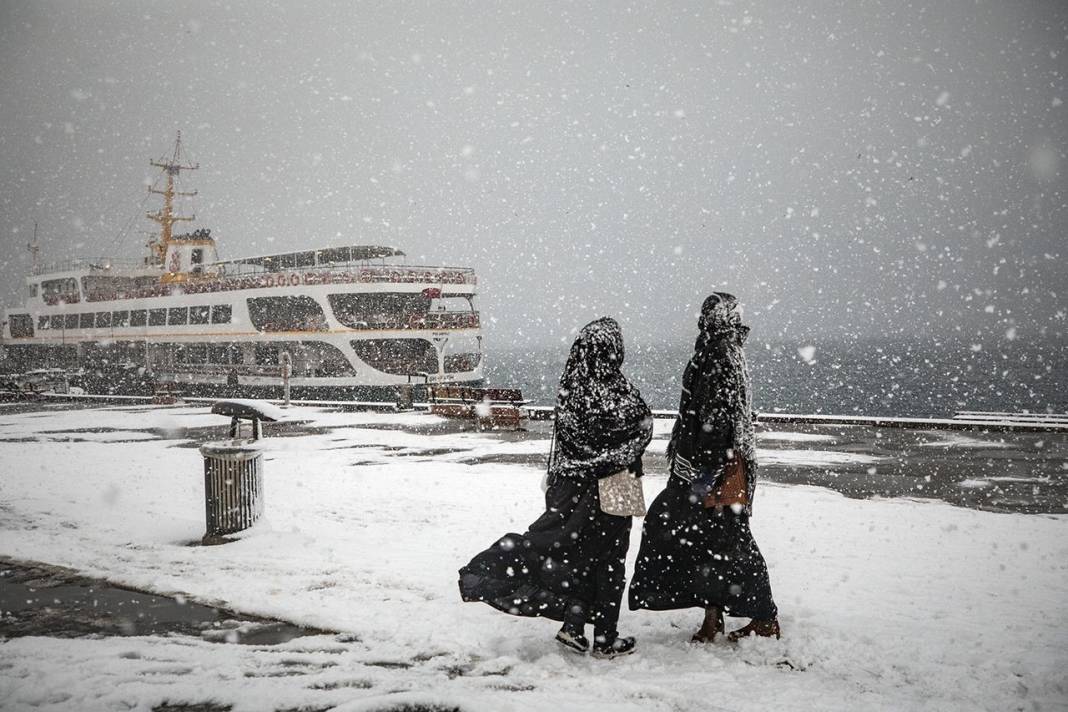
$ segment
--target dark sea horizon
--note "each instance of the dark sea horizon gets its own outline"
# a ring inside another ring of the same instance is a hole
[[[754,389],[754,408],[759,412],[917,417],[951,417],[958,410],[1068,413],[1068,343],[1061,338],[1042,341],[1007,340],[979,344],[963,340],[879,338],[850,340],[827,339],[801,343],[748,341],[746,348]],[[485,375],[487,385],[519,387],[534,404],[552,405],[567,352],[565,346],[521,349],[491,349],[486,352]],[[682,371],[692,352],[689,344],[661,345],[628,344],[623,369],[653,409],[677,408]]]

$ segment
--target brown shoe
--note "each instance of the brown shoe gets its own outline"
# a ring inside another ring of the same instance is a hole
[[[774,637],[777,639],[781,638],[781,630],[777,619],[763,621],[753,620],[748,624],[742,628],[731,632],[728,636],[729,642],[736,642],[742,638],[754,635],[761,637]]]
[[[725,628],[722,610],[714,607],[706,608],[705,617],[702,626],[694,635],[691,639],[692,643],[706,644],[714,642],[716,635],[724,632]]]

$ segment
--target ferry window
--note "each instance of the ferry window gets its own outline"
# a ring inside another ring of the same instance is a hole
[[[354,376],[354,370],[348,358],[336,347],[330,344],[322,342],[310,342],[306,341],[301,343],[304,359],[311,374],[320,377]]]
[[[419,373],[438,373],[436,352],[432,344],[424,339],[368,339],[366,340],[355,340],[351,343],[358,357],[373,368],[391,374],[401,375]]]
[[[188,307],[181,307],[179,308],[172,308],[168,310],[168,325],[183,325],[188,323]]]
[[[167,309],[151,309],[148,314],[148,322],[149,326],[159,326],[166,324]]]
[[[194,248],[191,253],[191,261],[190,259],[192,265],[198,265],[202,264],[203,260],[203,248]]]
[[[450,336],[443,346],[443,370],[447,373],[466,372],[473,371],[479,364],[481,360],[481,338],[464,332],[458,332]]]
[[[49,326],[49,317],[44,315],[38,317],[38,324],[37,328],[40,330],[51,328]]]
[[[195,306],[189,308],[189,324],[205,324],[209,323],[209,306]]]
[[[29,289],[29,296],[32,298],[38,296],[38,283],[31,283]]]
[[[255,356],[254,354],[255,363],[259,365],[278,365],[278,350],[276,344],[272,343],[261,343],[255,344]]]
[[[189,343],[191,344],[177,344],[175,351],[175,359],[177,363],[194,364],[203,364],[207,359],[207,344]]]
[[[344,325],[351,328],[399,328],[408,325],[413,317],[420,318],[425,316],[430,306],[431,299],[418,291],[409,293],[380,293],[334,294],[329,295],[329,302],[336,318]]]
[[[315,262],[315,252],[307,252],[295,253],[295,266],[299,268],[314,266]]]
[[[145,326],[147,314],[146,310],[132,310],[130,313],[130,325],[136,327],[141,327]]]
[[[209,363],[226,365],[243,363],[243,355],[240,345],[235,343],[218,343],[209,345],[208,361]]]
[[[314,298],[306,296],[295,296],[293,297],[267,297],[247,299],[250,320],[257,330],[266,332],[283,331],[326,331],[326,321],[322,308]]]
[[[227,304],[228,305],[216,305],[211,307],[211,320],[213,324],[226,323],[230,323],[232,316],[232,306]]]
[[[34,336],[34,331],[32,317],[28,314],[12,314],[10,317],[10,331],[12,338],[26,338]]]
[[[112,323],[111,312],[101,312],[96,314],[96,327],[101,328],[110,328]]]
[[[68,314],[64,316],[65,328],[68,329],[77,329],[79,326],[79,314]]]
[[[49,322],[49,326],[51,329],[60,330],[64,328],[64,315],[51,315]]]
[[[112,317],[112,322],[114,327],[126,327],[129,323],[129,311],[114,311]]]
[[[47,280],[41,283],[44,297],[53,296],[74,295],[78,294],[78,290],[77,281],[73,278],[61,278],[63,279]]]
[[[123,296],[128,292],[136,288],[135,281],[131,278],[108,275],[93,275],[82,278],[82,288],[88,300],[93,301],[108,300]]]
[[[95,317],[93,313],[83,313],[78,316],[80,317],[79,324],[79,328],[83,329],[92,328],[94,327]]]

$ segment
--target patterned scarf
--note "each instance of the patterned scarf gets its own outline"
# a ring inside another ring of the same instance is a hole
[[[582,329],[573,344],[561,378],[555,414],[555,453],[549,467],[550,479],[557,475],[574,478],[607,476],[625,468],[639,458],[650,441],[652,433],[651,413],[638,391],[621,372],[624,350],[621,329],[615,320],[605,317],[590,323]]]

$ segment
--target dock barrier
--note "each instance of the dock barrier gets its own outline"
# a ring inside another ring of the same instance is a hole
[[[755,423],[813,424],[818,425],[843,425],[924,430],[951,430],[997,432],[1043,432],[1068,433],[1068,415],[1060,414],[960,411],[950,418],[930,418],[778,413],[774,412],[759,412],[754,414]],[[329,400],[293,400],[291,405],[358,411],[375,411],[396,412],[397,402]],[[41,400],[88,402],[112,405],[151,404],[152,397],[42,393]],[[534,421],[551,420],[554,407],[525,404],[519,407],[527,419]],[[201,397],[184,397],[185,405],[214,403],[221,399]],[[675,419],[675,410],[652,410],[653,417],[659,419]],[[429,411],[431,404],[426,402],[413,402],[410,408],[415,411]],[[282,404],[283,400],[266,400],[267,403]]]

